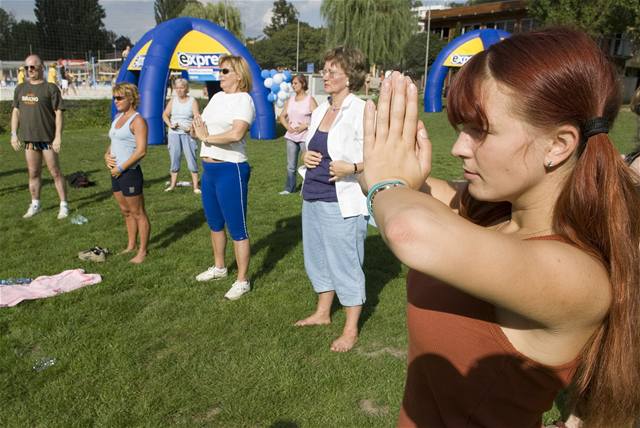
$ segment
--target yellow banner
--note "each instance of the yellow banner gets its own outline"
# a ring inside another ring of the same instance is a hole
[[[484,50],[484,46],[479,36],[466,42],[461,45],[451,54],[447,58],[444,63],[444,66],[453,67],[461,67],[474,55]]]

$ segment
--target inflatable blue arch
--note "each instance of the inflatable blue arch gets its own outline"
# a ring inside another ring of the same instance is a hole
[[[171,70],[179,70],[191,80],[202,81],[218,80],[218,63],[220,56],[227,54],[241,56],[248,62],[253,83],[250,94],[256,109],[256,118],[250,130],[251,137],[255,139],[275,139],[275,118],[273,104],[267,100],[268,91],[261,83],[260,68],[247,49],[233,34],[209,21],[190,17],[181,17],[164,22],[146,33],[135,45],[125,60],[116,79],[116,83],[125,82],[133,83],[138,86],[140,94],[140,103],[138,110],[148,123],[148,144],[165,144],[165,126],[162,120],[168,80]],[[115,107],[112,103],[112,119],[116,112]]]
[[[437,57],[432,66],[425,85],[424,98],[424,112],[438,112],[442,111],[442,92],[445,79],[450,67],[462,67],[473,55],[486,49],[490,46],[510,36],[510,33],[501,30],[489,29],[481,29],[472,31],[456,38],[444,47]]]

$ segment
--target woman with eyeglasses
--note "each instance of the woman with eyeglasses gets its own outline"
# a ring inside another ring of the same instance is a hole
[[[198,167],[196,157],[197,144],[190,134],[194,117],[199,116],[199,107],[197,101],[192,96],[188,95],[189,91],[188,81],[183,78],[178,78],[173,81],[173,86],[176,95],[168,102],[162,116],[163,121],[168,127],[168,149],[170,157],[170,183],[165,192],[172,191],[175,189],[180,168],[181,158],[183,152],[190,171],[193,185],[193,192],[197,194],[201,194],[198,181]]]
[[[307,79],[302,73],[294,76],[291,82],[295,95],[286,100],[284,107],[279,119],[281,123],[287,131],[284,137],[286,142],[287,162],[287,176],[284,190],[278,194],[285,195],[295,192],[296,186],[298,159],[301,147],[305,140],[312,112],[318,105],[314,98],[306,92],[308,88]]]
[[[113,100],[118,113],[114,118],[109,133],[111,142],[104,156],[107,167],[111,172],[112,191],[125,221],[128,239],[127,247],[120,254],[132,252],[136,249],[137,240],[139,239],[139,246],[136,254],[129,262],[139,264],[145,260],[150,231],[150,223],[146,212],[143,191],[143,174],[139,163],[146,153],[147,147],[147,123],[136,110],[139,100],[139,95],[137,87],[130,83],[119,83],[113,87]]]
[[[363,171],[363,118],[365,102],[350,92],[362,87],[366,73],[365,58],[359,50],[343,47],[338,47],[326,53],[322,73],[324,89],[331,97],[313,111],[306,140],[306,149],[303,159],[306,170],[303,183],[302,229],[305,268],[318,299],[315,311],[310,316],[296,322],[295,326],[307,326],[329,324],[332,302],[336,294],[341,305],[345,307],[346,319],[342,334],[332,342],[330,349],[335,352],[347,352],[355,345],[358,335],[358,322],[365,299],[365,277],[362,268],[364,257],[364,243],[367,232],[366,202],[355,176]]]
[[[197,281],[220,280],[228,275],[225,259],[225,251],[227,240],[225,225],[231,237],[238,270],[236,280],[225,295],[228,300],[236,300],[251,289],[248,273],[250,257],[250,245],[246,221],[247,217],[247,207],[248,185],[251,170],[246,153],[246,135],[255,117],[255,109],[250,93],[252,83],[248,64],[242,57],[228,55],[220,59],[220,84],[222,91],[213,95],[200,117],[195,117],[193,123],[193,133],[202,142],[200,154],[203,168],[202,183],[202,199],[205,215],[209,226],[213,251],[214,265],[195,277]]]

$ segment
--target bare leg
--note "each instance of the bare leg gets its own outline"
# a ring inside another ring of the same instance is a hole
[[[199,180],[198,173],[196,172],[191,172],[192,181],[194,190],[199,189]]]
[[[128,202],[123,195],[122,192],[113,192],[114,197],[118,203],[120,209],[124,219],[127,231],[128,241],[127,248],[119,254],[127,253],[135,250],[136,246],[136,240],[138,227],[135,219],[132,215],[129,206]]]
[[[41,152],[47,165],[49,171],[53,179],[59,198],[61,202],[67,202],[66,187],[66,183],[63,175],[61,172],[59,165],[59,159],[58,154],[51,150],[45,150]]]
[[[172,190],[176,187],[177,181],[178,172],[170,172],[170,182],[169,187],[165,190]]]
[[[247,280],[247,275],[250,257],[250,244],[249,239],[245,239],[240,241],[233,241],[234,245],[234,252],[238,268],[237,279],[238,282],[242,282]]]
[[[136,223],[139,239],[139,247],[136,256],[129,261],[132,263],[139,264],[143,262],[147,254],[147,248],[150,232],[150,224],[145,209],[144,197],[141,193],[140,195],[125,197],[127,203],[130,209],[132,216]]]
[[[29,189],[32,200],[39,200],[40,198],[41,183],[42,163],[42,151],[37,150],[25,149],[25,155],[28,169]]]
[[[342,335],[332,342],[331,351],[338,352],[346,352],[352,349],[357,341],[358,335],[358,321],[362,310],[362,305],[345,307],[346,319]]]
[[[224,229],[220,231],[211,231],[211,236],[213,252],[215,266],[220,268],[225,267],[225,255],[226,245],[227,239]]]
[[[318,293],[318,300],[316,310],[313,314],[306,318],[298,321],[293,325],[298,326],[325,325],[331,323],[330,313],[331,307],[335,293],[334,291],[327,291],[329,292]]]

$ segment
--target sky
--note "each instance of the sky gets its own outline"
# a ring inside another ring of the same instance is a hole
[[[106,17],[103,21],[107,30],[112,31],[118,35],[123,35],[135,42],[145,33],[156,25],[154,17],[153,0],[98,0],[105,10]],[[262,30],[270,21],[273,0],[227,0],[227,3],[239,8],[244,26],[244,32],[247,37],[254,37],[262,35]],[[314,27],[323,26],[323,20],[320,14],[321,0],[289,0],[297,9],[300,15],[300,20],[308,23]],[[35,0],[0,0],[0,7],[13,14],[16,20],[26,20],[35,22],[36,18],[33,12]],[[200,2],[215,3],[223,0],[202,0]]]

